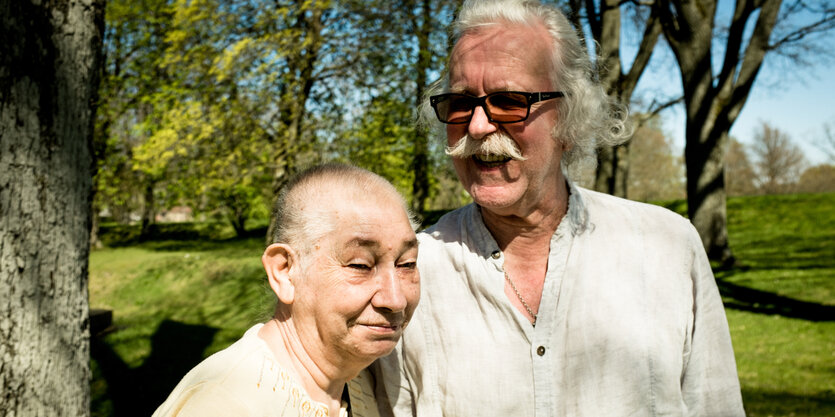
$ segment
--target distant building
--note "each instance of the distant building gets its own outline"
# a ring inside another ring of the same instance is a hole
[[[157,214],[155,218],[156,222],[161,223],[172,223],[193,221],[193,216],[192,209],[187,206],[175,206],[168,210],[164,210]]]

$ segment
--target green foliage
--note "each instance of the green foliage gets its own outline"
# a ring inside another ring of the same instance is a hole
[[[365,168],[382,176],[392,182],[402,194],[409,195],[414,177],[410,165],[413,148],[412,140],[415,128],[411,122],[411,105],[402,101],[400,97],[381,96],[374,99],[358,117],[357,122],[350,125],[338,140],[338,148],[343,160]]]
[[[197,213],[225,216],[240,234],[251,217],[265,216],[276,190],[300,167],[333,159],[348,160],[379,171],[408,195],[414,149],[413,119],[420,89],[412,74],[419,56],[432,55],[427,62],[436,65],[445,54],[445,37],[441,28],[448,22],[454,2],[426,0],[431,14],[424,16],[416,1],[378,2],[368,0],[257,2],[249,0],[146,0],[135,2],[116,0],[108,3],[104,77],[96,138],[98,162],[96,210],[107,209],[123,222],[144,207],[143,219],[152,219],[154,212],[177,205],[188,205]],[[413,31],[421,25],[431,31],[433,43],[419,47]]]

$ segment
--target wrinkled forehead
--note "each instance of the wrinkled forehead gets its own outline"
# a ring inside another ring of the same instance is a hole
[[[393,249],[399,250],[416,245],[415,234],[405,209],[402,204],[400,199],[385,194],[377,195],[348,195],[341,201],[332,201],[328,209],[330,242],[339,247],[359,246],[379,251]]]
[[[451,52],[448,64],[450,71],[454,70],[456,66],[469,61],[485,61],[489,58],[505,57],[515,60],[521,60],[533,70],[542,70],[549,73],[553,62],[553,40],[545,25],[539,21],[531,24],[501,21],[474,27],[462,33],[455,43]]]
[[[476,38],[494,41],[496,45],[505,45],[511,49],[523,47],[530,47],[533,42],[543,42],[548,43],[550,40],[550,36],[545,25],[540,21],[535,21],[530,23],[524,22],[512,22],[503,20],[500,20],[473,26],[463,31],[455,40],[453,47],[453,51],[461,44],[469,39]]]
[[[332,227],[350,227],[355,224],[383,226],[402,221],[408,224],[408,216],[402,200],[396,191],[378,187],[363,188],[353,184],[333,184],[333,186],[319,192],[315,199],[307,204],[308,209],[318,212],[320,216],[328,219],[335,225]]]

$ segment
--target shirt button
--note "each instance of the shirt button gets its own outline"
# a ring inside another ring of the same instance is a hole
[[[543,356],[545,354],[546,348],[543,346],[539,346],[536,351],[539,356]]]
[[[496,250],[492,252],[491,257],[494,259],[499,259],[501,256],[501,252],[498,250]]]

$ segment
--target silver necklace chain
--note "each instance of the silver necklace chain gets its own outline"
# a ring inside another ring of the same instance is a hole
[[[515,293],[517,297],[531,317],[533,318],[532,326],[535,326],[537,320],[537,316],[532,310],[528,304],[522,296],[504,268],[502,268],[505,278],[508,282]]]

